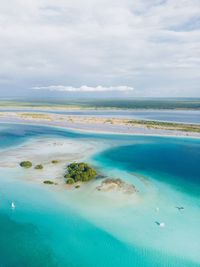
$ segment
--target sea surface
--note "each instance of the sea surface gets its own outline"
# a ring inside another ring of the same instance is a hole
[[[125,204],[121,198],[113,200],[83,189],[76,191],[57,190],[52,187],[22,179],[19,168],[0,166],[0,266],[5,267],[41,266],[80,267],[171,267],[195,267],[200,266],[200,170],[200,139],[142,136],[113,135],[109,134],[95,134],[69,131],[59,128],[37,126],[21,124],[1,124],[0,125],[0,147],[1,157],[5,157],[3,153],[17,147],[19,151],[24,144],[33,142],[37,138],[43,139],[50,138],[55,139],[64,138],[87,142],[94,141],[102,145],[102,150],[87,159],[107,177],[120,178],[136,186],[139,191],[139,201]],[[11,208],[11,201],[16,203],[16,209]],[[159,222],[164,222],[166,227],[159,227]],[[179,211],[177,207],[185,207]]]

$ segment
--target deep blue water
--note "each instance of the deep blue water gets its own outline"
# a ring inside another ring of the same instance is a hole
[[[125,169],[128,171],[153,177],[165,182],[166,181],[178,186],[182,183],[181,189],[183,187],[183,183],[187,185],[186,187],[189,191],[191,185],[197,192],[200,196],[200,143],[199,139],[191,140],[167,138],[159,139],[151,137],[147,142],[143,143],[138,141],[137,144],[121,146],[107,150],[96,156],[95,160],[111,165],[116,166],[121,169]]]
[[[150,240],[152,239],[152,247],[150,248],[133,240],[133,244],[120,239],[115,233],[104,229],[78,213],[70,202],[70,198],[64,204],[57,195],[58,193],[49,191],[47,187],[43,187],[18,179],[19,175],[15,169],[0,167],[0,266],[10,267],[15,266],[23,267],[28,266],[33,267],[37,266],[84,267],[133,267],[156,267],[160,266],[187,267],[199,267],[196,256],[190,255],[175,256],[169,251],[158,251],[154,243],[155,236],[151,229],[148,235]],[[132,136],[101,134],[90,134],[67,131],[57,128],[15,124],[0,124],[0,149],[7,149],[18,146],[31,139],[39,137],[73,138],[85,142],[92,140],[107,142],[113,147],[96,155],[91,160],[102,166],[110,166],[114,171],[119,170],[142,174],[171,185],[174,189],[175,195],[178,186],[180,191],[184,182],[184,190],[188,187],[189,191],[186,195],[192,194],[193,187],[196,188],[195,199],[200,185],[200,139],[167,138],[146,136]],[[140,214],[141,212],[119,209],[119,221],[112,221],[113,229],[127,213],[126,221],[127,225],[125,232],[130,229],[130,235],[134,235],[134,221],[135,213],[142,217],[141,225],[145,217],[148,222],[148,214]],[[15,211],[10,210],[10,202],[15,200],[17,207]],[[166,235],[175,235],[170,228]],[[106,218],[102,213],[102,222],[106,224]],[[84,202],[80,204],[84,214]],[[181,222],[179,218],[173,223]],[[199,248],[197,243],[193,249]],[[120,231],[123,233],[123,223]],[[183,238],[181,242],[189,241]]]

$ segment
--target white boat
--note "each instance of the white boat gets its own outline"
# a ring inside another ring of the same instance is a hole
[[[165,223],[163,222],[162,222],[158,225],[161,227],[165,227]]]
[[[11,204],[11,208],[14,209],[15,209],[15,203],[13,201]]]
[[[165,227],[165,223],[164,222],[160,222],[156,221],[155,222],[158,226],[162,228]]]

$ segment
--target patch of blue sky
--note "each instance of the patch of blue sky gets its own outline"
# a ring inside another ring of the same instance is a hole
[[[170,28],[170,30],[178,32],[184,32],[193,31],[200,30],[200,16],[197,16],[192,18],[186,22]]]

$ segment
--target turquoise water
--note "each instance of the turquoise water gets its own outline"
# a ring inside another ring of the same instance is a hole
[[[200,144],[199,140],[174,139],[160,138],[152,138],[146,143],[138,142],[134,144],[130,145],[121,146],[107,150],[104,152],[96,156],[96,160],[115,166],[117,164],[118,168],[144,175],[153,177],[160,180],[160,181],[169,182],[176,186],[182,190],[184,185],[186,186],[186,190],[192,194],[194,193],[193,188],[200,195],[200,164],[197,163],[200,162]]]
[[[5,149],[20,148],[26,142],[30,142],[36,138],[68,138],[85,142],[93,140],[102,144],[106,142],[109,148],[95,155],[89,160],[104,173],[109,176],[122,178],[137,185],[141,195],[141,201],[133,205],[122,205],[118,204],[113,207],[111,203],[103,203],[104,197],[100,199],[103,204],[97,204],[93,194],[88,194],[68,192],[64,189],[58,190],[21,179],[20,173],[14,168],[0,166],[0,266],[31,266],[108,267],[112,266],[127,267],[135,266],[139,267],[164,266],[187,267],[200,265],[200,244],[199,240],[200,232],[199,226],[200,220],[200,179],[199,175],[200,171],[200,139],[187,139],[135,136],[87,134],[71,132],[56,128],[21,125],[0,124],[0,141],[1,157]],[[158,228],[154,221],[164,221],[167,226],[163,229]],[[185,210],[181,213],[174,207],[178,205],[184,206]],[[11,210],[10,205],[13,200],[16,204],[17,209]],[[154,210],[158,205],[160,209],[159,213]],[[146,188],[146,181],[149,185]]]

